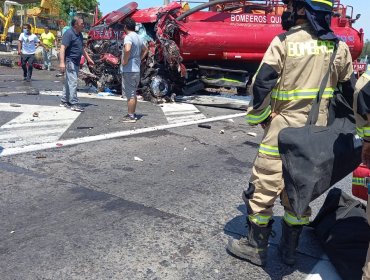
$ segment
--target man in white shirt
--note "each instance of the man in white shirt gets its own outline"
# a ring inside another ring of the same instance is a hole
[[[23,33],[19,35],[18,48],[18,54],[21,55],[21,61],[23,72],[23,80],[29,82],[31,81],[33,66],[33,61],[34,63],[36,49],[39,44],[45,47],[43,43],[39,40],[37,36],[31,32],[31,26],[28,24],[23,24]]]

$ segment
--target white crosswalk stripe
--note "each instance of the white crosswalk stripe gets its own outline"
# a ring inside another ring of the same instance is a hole
[[[207,117],[199,111],[195,106],[191,104],[181,103],[166,103],[161,105],[162,110],[169,124],[173,124],[191,121],[195,121],[204,119]]]
[[[80,113],[72,111],[62,107],[21,104],[17,105],[20,107],[13,107],[8,103],[0,103],[0,111],[13,112],[17,112],[21,113],[20,115],[0,127],[0,145],[3,149],[20,147],[48,142],[57,141],[62,135],[76,119]],[[33,116],[34,113],[38,113],[38,117]]]

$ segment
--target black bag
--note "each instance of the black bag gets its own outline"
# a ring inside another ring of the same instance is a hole
[[[322,207],[314,220],[310,225],[314,229],[315,233],[323,247],[330,260],[342,278],[346,280],[360,280],[362,275],[362,269],[365,263],[370,239],[370,227],[367,221],[366,212],[366,207],[360,202],[337,188],[333,188],[329,192]]]
[[[328,126],[315,126],[318,117],[320,101],[330,73],[330,66],[333,62],[336,52],[336,47],[330,62],[329,69],[321,84],[319,92],[313,105],[307,121],[306,126],[297,128],[288,127],[281,130],[278,136],[278,144],[283,166],[283,176],[285,184],[285,190],[292,208],[296,215],[299,217],[305,212],[310,202],[322,194],[337,182],[344,178],[356,168],[361,162],[361,140],[355,136],[356,132],[354,114],[352,108],[340,92],[335,92],[334,96],[331,101],[329,112],[335,112],[335,117],[329,118]]]

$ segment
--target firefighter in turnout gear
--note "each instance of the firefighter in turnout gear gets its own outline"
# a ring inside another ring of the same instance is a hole
[[[284,264],[293,265],[297,259],[295,253],[303,226],[308,224],[311,212],[309,208],[303,217],[299,218],[294,215],[285,192],[282,174],[282,164],[279,153],[278,144],[278,135],[281,129],[288,127],[304,127],[313,102],[317,95],[322,80],[329,68],[330,59],[336,47],[337,51],[320,106],[319,116],[316,124],[325,126],[327,123],[329,102],[338,84],[342,87],[344,94],[353,101],[353,76],[352,59],[347,45],[343,42],[339,41],[330,28],[331,15],[333,7],[333,0],[286,0],[287,9],[282,16],[282,26],[286,32],[274,38],[265,54],[251,85],[251,94],[253,94],[253,107],[247,111],[247,122],[251,125],[261,125],[264,130],[264,135],[253,167],[248,189],[243,192],[243,199],[247,205],[248,215],[247,219],[248,229],[247,237],[236,240],[230,240],[227,248],[230,253],[238,257],[262,266],[266,265],[267,256],[268,240],[272,230],[273,204],[279,196],[285,211],[282,221],[282,237],[278,247]]]
[[[363,139],[362,156],[362,162],[370,169],[370,65],[367,70],[359,79],[356,84],[354,110],[356,118],[357,134]],[[370,242],[369,245],[366,261],[363,270],[363,280],[370,280]],[[369,225],[370,223],[370,189],[367,185],[369,194],[368,198],[367,217]]]

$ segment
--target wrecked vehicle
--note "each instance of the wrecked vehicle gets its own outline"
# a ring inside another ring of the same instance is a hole
[[[142,66],[140,89],[144,99],[159,102],[172,100],[174,95],[189,95],[206,88],[236,88],[239,94],[245,94],[248,83],[256,71],[269,44],[275,36],[283,32],[281,25],[281,15],[286,7],[280,0],[248,1],[214,0],[202,4],[190,9],[188,5],[183,2],[173,2],[165,6],[145,9],[137,9],[138,4],[134,2],[129,3],[120,9],[104,16],[93,26],[89,33],[88,50],[95,62],[95,66],[84,72],[82,76],[86,83],[96,86],[100,90],[107,88],[120,90],[120,79],[119,67],[124,35],[122,21],[125,17],[130,16],[137,22],[137,31],[149,47],[149,54]],[[336,0],[332,22],[332,27],[337,36],[347,43],[349,47],[354,61],[361,53],[364,42],[363,29],[355,30],[352,25],[360,15],[353,17],[353,7],[341,5],[340,0]]]

